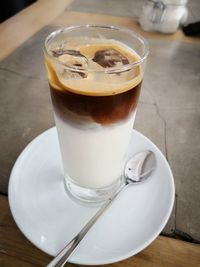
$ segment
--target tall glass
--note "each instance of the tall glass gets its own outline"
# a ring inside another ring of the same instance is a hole
[[[105,200],[118,188],[123,178],[123,171],[128,147],[135,118],[140,90],[144,72],[145,63],[148,53],[148,48],[144,39],[132,31],[111,26],[82,25],[69,27],[55,31],[46,38],[44,51],[49,83],[60,147],[65,175],[64,181],[67,191],[79,199],[92,202]]]

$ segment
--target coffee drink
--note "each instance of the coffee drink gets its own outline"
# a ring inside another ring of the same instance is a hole
[[[81,188],[92,189],[101,189],[116,183],[122,175],[124,165],[132,128],[134,122],[143,75],[143,71],[140,64],[136,64],[142,59],[140,55],[130,47],[115,39],[99,38],[78,36],[74,36],[69,38],[59,38],[49,44],[47,48],[47,53],[45,57],[45,61],[47,69],[52,101],[54,108],[55,118],[59,139],[66,181]]]

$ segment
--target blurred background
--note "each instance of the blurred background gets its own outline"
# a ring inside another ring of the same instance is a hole
[[[1,6],[0,13],[0,23],[4,21],[17,13],[26,7],[35,2],[37,1],[35,0],[8,0]]]
[[[122,0],[124,1],[118,0],[75,0],[68,10],[75,10],[84,12],[92,12],[106,14],[120,15],[132,17],[138,19],[142,11],[142,7],[147,0]],[[0,22],[2,22],[28,6],[38,0],[8,0],[1,6],[0,13]],[[184,1],[170,0],[172,1],[163,0],[164,3],[171,3],[178,4],[187,3],[188,16],[186,22],[186,23],[190,23],[195,22],[200,20],[200,9],[199,0],[189,0]]]

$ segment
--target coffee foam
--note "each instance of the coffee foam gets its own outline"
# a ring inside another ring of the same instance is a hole
[[[65,57],[64,55],[55,60],[46,57],[46,62],[50,84],[56,89],[61,91],[66,90],[74,93],[83,95],[100,96],[113,95],[121,93],[129,90],[135,87],[141,82],[142,78],[142,72],[140,66],[136,66],[129,70],[123,72],[113,73],[108,73],[110,68],[104,68],[97,63],[92,60],[96,52],[102,50],[111,49],[115,49],[128,59],[129,63],[133,63],[141,59],[139,56],[134,50],[118,41],[113,40],[99,39],[93,39],[83,38],[81,39],[71,39],[67,44],[62,42],[62,48],[66,49],[71,49],[79,51],[82,55],[86,57],[88,61],[88,67],[89,71],[83,70],[86,74],[84,78],[77,74],[77,76],[75,71],[71,72],[69,77],[67,77],[62,73],[69,71],[63,64],[65,63]],[[49,47],[49,51],[57,47],[61,47],[61,45],[55,44]],[[126,64],[120,68],[123,69]]]

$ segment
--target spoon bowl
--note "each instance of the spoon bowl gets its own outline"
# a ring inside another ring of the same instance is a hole
[[[130,183],[134,183],[141,182],[148,178],[155,169],[156,167],[156,160],[155,155],[152,151],[148,150],[146,150],[138,153],[129,159],[125,165],[124,172],[125,181]]]

